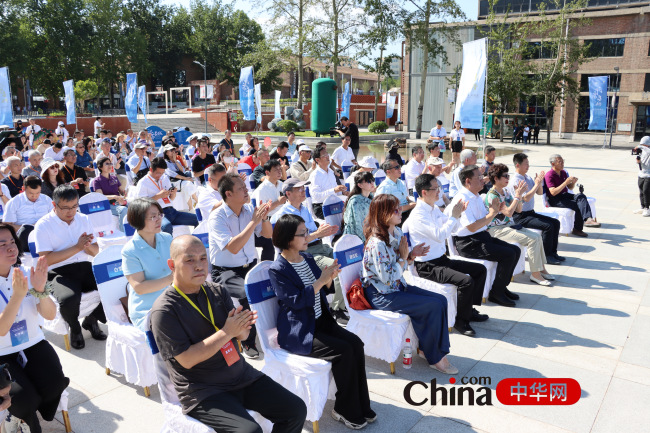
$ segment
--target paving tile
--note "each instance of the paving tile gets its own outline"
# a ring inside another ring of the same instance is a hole
[[[614,375],[615,377],[623,379],[641,384],[650,386],[650,368],[640,366],[623,362],[618,362]]]
[[[627,341],[623,349],[620,359],[623,362],[650,368],[650,346],[648,343],[648,336],[650,332],[650,316],[644,315],[638,315],[635,319]]]
[[[608,433],[617,431],[636,432],[647,432],[650,424],[650,411],[648,411],[648,402],[650,402],[650,386],[637,383],[621,379],[615,377],[612,380],[597,418],[591,431],[594,433]]]

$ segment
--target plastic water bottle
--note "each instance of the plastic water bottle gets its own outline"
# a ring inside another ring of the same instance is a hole
[[[403,350],[403,367],[406,369],[410,369],[412,365],[412,350],[410,340],[411,339],[407,338]]]

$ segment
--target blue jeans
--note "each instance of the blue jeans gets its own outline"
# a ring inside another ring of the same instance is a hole
[[[198,224],[198,220],[196,214],[187,212],[179,212],[174,208],[170,206],[163,209],[164,216],[162,222],[162,231],[167,233],[172,234],[174,225],[179,225],[192,226],[196,227]]]
[[[124,224],[123,222],[128,210],[127,206],[118,205],[114,204],[111,204],[110,206],[112,214],[118,217],[118,227],[121,232],[124,232]]]
[[[419,347],[423,352],[429,364],[437,364],[449,351],[450,346],[448,329],[447,306],[446,298],[442,295],[424,290],[415,286],[408,285],[401,290],[387,294],[383,294],[377,291],[371,284],[364,290],[366,298],[374,309],[392,311],[408,315],[419,341]]]

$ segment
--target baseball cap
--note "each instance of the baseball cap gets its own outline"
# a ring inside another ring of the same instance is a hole
[[[364,156],[359,162],[359,166],[363,168],[366,168],[373,169],[377,168],[378,161],[373,157],[371,156]]]
[[[141,140],[137,142],[137,144],[133,147],[136,149],[146,149],[148,146],[146,142],[147,141]]]
[[[650,146],[650,136],[645,136],[641,138],[640,143],[641,145]]]
[[[296,142],[296,145],[301,146],[299,145],[304,145],[305,143],[306,142],[302,139],[298,139]]]
[[[299,152],[304,151],[312,152],[312,150],[308,147],[310,146],[305,145],[301,145],[298,149]]]
[[[297,178],[291,178],[285,181],[284,180],[282,192],[285,193],[293,188],[297,187],[301,187],[310,184],[310,182],[308,181],[301,181]]]
[[[430,165],[442,165],[444,164],[444,160],[441,158],[431,158],[429,164]]]
[[[64,126],[65,125],[63,121],[59,121],[58,124],[58,126]]]

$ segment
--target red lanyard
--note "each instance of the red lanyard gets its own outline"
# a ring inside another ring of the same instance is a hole
[[[162,189],[162,182],[160,182],[160,187],[156,181],[149,175],[147,175],[152,182],[159,190],[160,192]]]
[[[73,174],[70,176],[72,176],[72,180],[75,180],[76,178],[76,168],[75,166]],[[69,174],[70,174],[69,170],[65,164],[64,167],[68,173]]]

